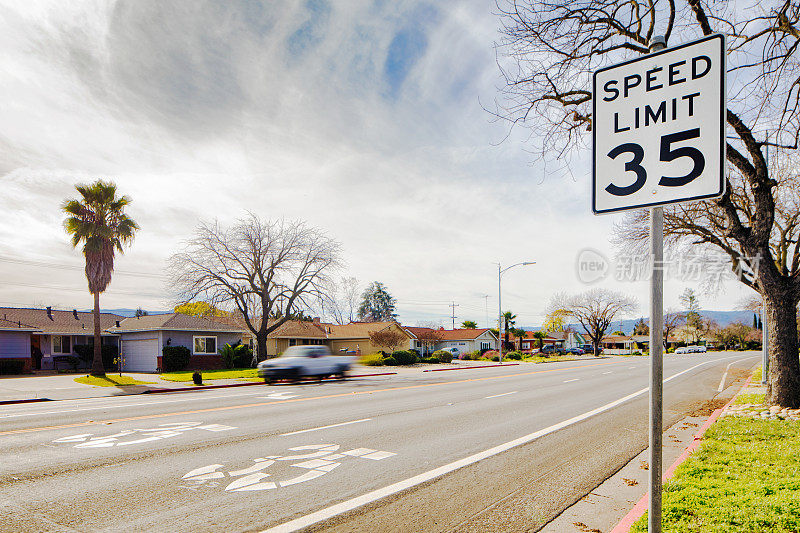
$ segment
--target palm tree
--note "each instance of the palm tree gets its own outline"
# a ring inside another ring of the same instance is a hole
[[[130,244],[139,226],[122,211],[132,201],[126,196],[116,197],[116,184],[100,180],[90,185],[76,185],[76,189],[83,199],[65,201],[61,209],[68,215],[64,223],[65,230],[71,235],[73,247],[83,243],[83,252],[86,262],[85,270],[89,290],[94,298],[94,352],[91,375],[104,377],[105,373],[101,353],[101,335],[99,295],[104,292],[110,283],[114,265],[115,250],[123,253],[123,245]]]
[[[539,348],[540,350],[543,346],[543,340],[546,336],[546,333],[540,330],[533,333],[533,338],[534,336],[537,340],[538,339]]]
[[[478,324],[474,321],[470,320],[466,320],[462,322],[462,327],[466,329],[476,329]]]
[[[503,314],[504,323],[505,335],[504,343],[505,341],[505,347],[507,348],[509,344],[509,329],[515,325],[516,315],[509,311],[508,311]]]

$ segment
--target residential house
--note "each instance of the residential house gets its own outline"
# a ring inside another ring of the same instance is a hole
[[[603,337],[601,344],[604,354],[613,355],[627,355],[632,354],[635,349],[635,343],[633,337],[626,335],[608,335]]]
[[[29,308],[7,308],[0,308],[0,358],[7,360],[18,360],[23,362],[23,372],[29,372],[34,369],[55,369],[55,356],[77,356],[75,345],[94,345],[94,316],[92,312],[56,310],[49,307],[43,309]],[[126,317],[108,313],[100,313],[100,320],[102,343],[118,346],[118,336],[105,330]]]
[[[436,329],[420,327],[403,327],[412,337],[411,348],[415,349],[421,353],[428,353],[442,349],[456,347],[462,354],[481,350],[498,349],[498,339],[491,330],[485,328],[463,329]],[[427,341],[433,337],[434,341]]]
[[[412,337],[405,329],[395,322],[391,321],[383,322],[353,322],[345,325],[329,324],[323,324],[327,337],[327,344],[333,354],[368,354],[387,350],[387,347],[375,345],[370,339],[368,334],[389,329],[395,330],[403,335],[403,341],[394,349],[401,350],[407,350],[411,348]]]
[[[325,327],[320,321],[318,317],[312,321],[290,320],[284,323],[267,336],[267,356],[275,356],[284,352],[288,347],[298,345],[324,345],[327,341],[327,336]]]
[[[186,315],[177,313],[169,313],[127,318],[107,330],[120,337],[120,349],[124,362],[123,371],[156,372],[162,369],[162,351],[165,346],[185,346],[191,351],[190,369],[214,369],[223,367],[222,356],[217,352],[222,346],[239,342],[247,332],[240,326],[211,318]]]

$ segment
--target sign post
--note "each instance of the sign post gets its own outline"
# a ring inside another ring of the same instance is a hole
[[[651,38],[649,55],[598,70],[594,74],[593,109],[593,185],[592,208],[595,215],[649,207],[650,291],[650,309],[649,483],[648,530],[652,533],[661,533],[663,380],[663,286],[664,270],[663,247],[664,205],[714,198],[724,194],[725,130],[725,41],[723,35],[712,35],[700,40],[668,49],[663,35]]]

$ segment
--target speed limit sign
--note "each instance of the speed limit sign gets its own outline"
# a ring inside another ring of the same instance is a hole
[[[598,70],[594,74],[593,109],[593,187],[592,210],[598,214],[711,198],[723,194],[725,183],[725,40],[723,35],[715,34],[702,39]]]

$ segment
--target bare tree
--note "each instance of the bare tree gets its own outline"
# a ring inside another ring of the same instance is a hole
[[[389,352],[392,352],[406,340],[409,338],[395,327],[390,326],[378,331],[369,332],[370,341],[377,346],[387,348]]]
[[[343,277],[337,282],[332,282],[328,296],[325,301],[325,305],[330,311],[331,315],[336,323],[341,325],[353,322],[356,318],[360,297],[359,281],[354,277]]]
[[[592,342],[595,356],[599,356],[599,348],[603,337],[615,317],[632,313],[638,306],[634,299],[618,292],[599,288],[595,288],[580,294],[569,296],[562,294],[555,295],[551,301],[551,308],[561,310],[579,322]]]
[[[311,306],[315,299],[327,297],[326,288],[329,284],[329,272],[337,266],[340,246],[321,231],[300,221],[264,221],[251,213],[226,229],[216,224],[200,223],[193,238],[186,243],[183,251],[175,254],[169,259],[169,274],[181,302],[205,301],[216,307],[235,309],[244,324],[256,338],[259,356],[266,355],[267,335],[292,318]]]
[[[505,103],[494,112],[500,117],[532,127],[541,152],[567,157],[575,147],[584,146],[585,133],[591,129],[591,73],[601,67],[647,53],[651,36],[662,32],[668,42],[674,33],[683,41],[720,31],[728,36],[728,68],[735,76],[734,93],[729,95],[726,121],[735,138],[727,143],[726,155],[729,168],[725,194],[718,199],[664,208],[666,244],[689,242],[713,247],[725,254],[737,279],[760,293],[765,298],[770,342],[769,403],[800,408],[800,370],[796,310],[800,295],[800,228],[796,174],[772,177],[765,153],[769,146],[789,150],[797,150],[800,122],[800,4],[791,0],[735,2],[661,1],[576,0],[569,2],[550,0],[501,0],[498,7],[502,21],[501,67],[506,78]],[[632,212],[621,232],[624,239],[640,243],[646,240],[646,210]]]
[[[664,314],[664,323],[663,330],[664,340],[663,340],[665,349],[668,346],[669,338],[671,334],[681,327],[682,327],[685,322],[685,315],[680,312],[672,310],[667,310]]]
[[[442,334],[436,327],[424,330],[417,333],[417,340],[422,344],[423,354],[427,354],[433,351],[436,344],[442,340]]]

